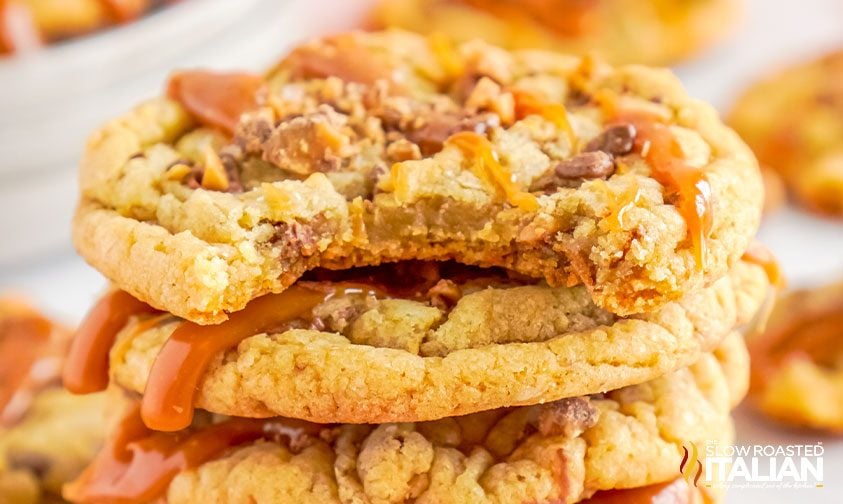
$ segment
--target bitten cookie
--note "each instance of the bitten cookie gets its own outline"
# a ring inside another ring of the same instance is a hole
[[[74,239],[80,254],[121,288],[156,307],[202,324],[218,323],[263,293],[283,291],[307,270],[318,266],[336,269],[410,259],[452,260],[483,266],[500,266],[559,285],[584,284],[597,304],[618,315],[651,311],[723,276],[737,262],[757,228],[762,204],[761,177],[753,155],[710,107],[688,97],[672,73],[637,66],[616,68],[592,61],[548,52],[509,52],[477,42],[459,46],[395,31],[370,34],[352,33],[314,41],[296,48],[265,77],[195,72],[175,75],[169,85],[169,99],[152,100],[104,127],[91,138],[81,168],[82,199],[74,223]]]

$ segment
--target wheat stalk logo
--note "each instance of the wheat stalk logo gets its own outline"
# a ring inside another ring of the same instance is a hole
[[[699,452],[695,442],[690,442],[691,450],[683,445],[684,456],[680,464],[680,471],[687,483],[690,485],[693,479],[693,484],[696,488],[703,472],[702,464],[699,458]]]

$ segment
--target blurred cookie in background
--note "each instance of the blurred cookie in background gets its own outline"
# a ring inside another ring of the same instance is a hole
[[[60,372],[70,339],[70,332],[43,317],[26,304],[13,298],[0,298],[0,502],[19,504],[43,502],[58,502],[62,485],[77,476],[99,448],[106,429],[104,414],[106,399],[103,393],[76,397],[60,387]]]
[[[748,344],[752,359],[752,368],[750,397],[754,405],[766,415],[787,424],[839,433],[843,433],[843,281],[820,288],[790,292],[778,300],[765,330],[748,335]]]
[[[611,63],[638,63],[664,65],[683,60],[724,37],[737,17],[740,0],[526,0],[383,0],[373,13],[371,23],[376,28],[397,27],[424,33],[441,32],[458,41],[480,38],[494,44],[513,49],[530,48],[553,49],[581,54],[596,52]]]
[[[130,22],[167,3],[173,3],[177,0],[0,0],[0,55],[16,54],[35,49],[42,46],[102,29],[112,25]]]
[[[789,192],[806,208],[817,213],[843,217],[843,49],[812,61],[795,65],[751,86],[737,102],[730,115],[729,122],[753,149],[762,165],[772,169],[781,176]]]
[[[763,213],[765,216],[770,214],[781,208],[786,203],[787,197],[787,189],[781,176],[773,170],[762,166],[762,179],[764,187],[764,200]]]

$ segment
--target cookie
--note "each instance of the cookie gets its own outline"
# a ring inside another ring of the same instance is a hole
[[[840,344],[840,337],[843,332],[843,282],[821,288],[791,292],[785,295],[777,302],[765,331],[750,334],[748,340],[753,365],[750,397],[754,405],[765,414],[779,421],[792,425],[843,433],[843,348]]]
[[[74,222],[74,242],[81,255],[122,289],[158,308],[202,324],[219,323],[260,295],[283,290],[314,266],[337,269],[410,259],[455,261],[482,266],[500,266],[559,285],[584,284],[597,304],[620,316],[651,311],[723,276],[737,262],[757,228],[762,204],[761,178],[753,155],[710,107],[688,97],[677,79],[667,71],[638,67],[613,68],[595,61],[546,52],[509,52],[477,42],[456,47],[403,32],[353,33],[310,42],[293,50],[266,78],[237,74],[181,73],[170,80],[168,97],[147,102],[93,134],[81,165],[82,198]]]
[[[133,436],[150,437],[147,446],[177,446],[172,453],[189,449],[191,464],[175,464],[180,474],[142,466],[148,460],[139,452],[130,464],[132,498],[151,500],[166,489],[167,502],[289,502],[312,503],[353,502],[365,503],[550,502],[613,502],[602,491],[663,484],[678,478],[684,444],[731,443],[733,429],[728,410],[737,401],[722,363],[714,354],[705,354],[697,363],[648,382],[601,394],[566,399],[541,405],[490,411],[430,422],[324,426],[280,419],[256,420],[232,419],[208,426],[209,418],[199,417],[190,431],[172,434],[138,433]],[[120,448],[112,444],[78,481],[66,488],[65,496],[76,502],[98,495],[126,495],[128,479],[120,472],[108,472],[110,453]],[[732,375],[749,373],[747,362],[739,357],[731,359]],[[136,407],[123,430],[142,425]],[[212,438],[218,442],[201,455],[196,450]],[[743,353],[741,336],[735,332],[729,339]]]
[[[597,53],[611,62],[664,65],[685,59],[724,37],[736,21],[740,0],[706,0],[690,2],[655,0],[532,0],[528,1],[500,0],[382,0],[373,13],[372,25],[376,27],[394,27],[407,29],[425,34],[442,33],[461,41],[480,39],[511,49],[549,49],[578,54]]]
[[[248,417],[286,416],[317,422],[373,423],[429,420],[507,406],[526,405],[597,392],[642,382],[692,363],[703,352],[712,350],[732,328],[750,320],[767,294],[769,283],[763,267],[741,262],[729,276],[654,313],[621,319],[593,305],[584,287],[552,288],[542,283],[520,284],[504,275],[496,279],[486,270],[454,265],[456,272],[436,272],[436,264],[402,264],[342,272],[323,272],[335,281],[303,280],[283,293],[261,298],[220,326],[201,326],[164,314],[132,315],[114,308],[134,299],[119,290],[106,296],[88,320],[109,320],[110,328],[85,322],[74,343],[74,348],[65,382],[72,390],[85,391],[91,380],[108,383],[105,374],[87,372],[86,362],[103,360],[122,322],[129,320],[110,352],[111,380],[132,391],[145,392],[144,419],[157,430],[177,430],[190,424],[194,406],[216,413]],[[402,291],[392,292],[378,283],[377,277],[402,278]],[[410,270],[425,278],[414,286]],[[80,378],[67,381],[68,373]]]
[[[66,330],[44,318],[27,305],[12,298],[1,298],[0,303],[0,501],[18,504],[49,502],[60,495],[62,484],[75,478],[92,459],[102,442],[106,428],[103,416],[105,401],[103,394],[74,396],[59,388],[58,376],[63,355],[69,341],[69,335]]]
[[[99,30],[118,23],[124,23],[134,20],[164,2],[160,0],[137,0],[129,1],[97,0],[0,0],[0,55],[22,52],[36,48],[44,44],[59,42],[66,39]]]
[[[816,60],[800,63],[753,85],[739,98],[730,114],[728,121],[747,142],[757,155],[761,163],[779,174],[790,192],[805,208],[823,214],[843,217],[843,88],[840,84],[843,73],[843,51],[837,51]]]

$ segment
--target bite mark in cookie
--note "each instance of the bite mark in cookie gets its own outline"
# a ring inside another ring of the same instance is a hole
[[[172,101],[154,101],[102,130],[92,142],[82,169],[83,200],[75,224],[75,240],[82,254],[124,289],[155,306],[201,323],[219,322],[257,296],[283,290],[309,269],[321,266],[336,269],[410,259],[451,259],[470,264],[505,267],[556,285],[583,282],[600,305],[621,316],[651,310],[725,274],[746,247],[759,218],[761,201],[758,167],[741,142],[719,123],[711,110],[689,99],[669,75],[641,68],[614,69],[596,62],[549,54],[510,53],[474,43],[444,51],[427,40],[395,32],[349,35],[308,43],[279,64],[257,94],[255,107],[242,115],[232,134],[218,146],[218,134],[193,122],[219,125]],[[163,281],[153,286],[138,280],[125,265],[154,269]],[[202,177],[165,171],[189,158]],[[310,240],[306,243],[273,232],[292,227]],[[95,244],[97,235],[113,244],[107,258]],[[344,59],[366,53],[357,67]],[[218,159],[208,155],[201,145],[213,145]]]

